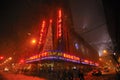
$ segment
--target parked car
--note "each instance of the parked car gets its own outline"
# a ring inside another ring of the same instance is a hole
[[[98,76],[102,75],[102,72],[99,70],[93,70],[92,73],[93,76]]]

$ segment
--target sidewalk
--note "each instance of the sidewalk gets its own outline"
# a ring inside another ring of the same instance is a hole
[[[8,80],[47,80],[43,78],[41,78],[31,76],[27,76],[20,74],[16,74],[4,72],[1,72],[0,75],[1,75],[3,79]]]

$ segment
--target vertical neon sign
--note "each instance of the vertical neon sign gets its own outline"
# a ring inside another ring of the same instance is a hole
[[[45,27],[45,21],[43,21],[42,24],[40,33],[39,44],[42,44],[42,40],[43,36],[44,32],[43,34]]]
[[[61,10],[58,11],[58,15],[57,28],[57,38],[60,38],[62,35],[62,28],[61,30],[62,26],[62,14]]]

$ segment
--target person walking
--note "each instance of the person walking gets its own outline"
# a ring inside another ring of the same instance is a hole
[[[84,74],[79,68],[78,70],[78,76],[80,80],[84,80]]]
[[[72,70],[68,70],[68,74],[67,72],[68,76],[68,80],[73,80],[73,71]]]

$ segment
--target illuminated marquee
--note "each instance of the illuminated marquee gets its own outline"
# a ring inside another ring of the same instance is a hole
[[[26,63],[37,61],[44,60],[50,59],[48,60],[52,59],[61,60],[68,61],[72,62],[85,64],[95,66],[99,66],[99,64],[97,63],[95,63],[91,61],[84,59],[80,59],[79,57],[72,55],[66,54],[68,53],[56,52],[45,52],[41,53],[37,55],[31,57],[26,60]]]
[[[64,52],[63,57],[70,59],[79,61],[81,59],[78,57],[67,54],[66,55]]]
[[[33,56],[27,59],[27,61],[32,61],[32,60],[36,60],[37,59],[37,60],[41,60],[42,58],[46,58],[46,59],[51,57],[53,57],[57,59],[64,59],[64,60],[68,60],[69,61],[69,60],[72,61],[73,60],[73,61],[78,61],[79,62],[80,61],[80,58],[72,55],[69,55],[70,54],[62,53],[62,52],[43,52],[43,53]],[[47,58],[46,57],[47,57]]]

